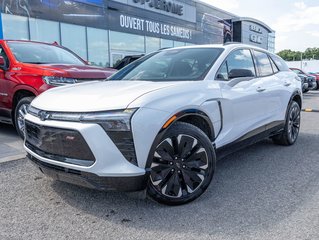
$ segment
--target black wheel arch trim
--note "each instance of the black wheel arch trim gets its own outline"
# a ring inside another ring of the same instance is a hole
[[[174,120],[168,127],[172,125],[172,124],[181,120],[182,118],[190,116],[195,116],[200,117],[208,124],[210,132],[208,135],[209,139],[212,141],[216,140],[215,139],[215,132],[212,121],[210,119],[206,113],[200,110],[193,108],[195,109],[185,109],[173,115],[177,117]],[[163,127],[162,130],[164,129]]]
[[[291,103],[296,96],[300,97],[301,101],[300,104],[300,108],[302,108],[302,94],[299,90],[295,90],[297,91],[294,91],[291,97],[288,105]]]
[[[289,107],[293,100],[296,96],[300,97],[300,109],[302,109],[302,95],[300,91],[296,90],[292,95],[288,103],[285,116],[285,118],[286,120],[288,115],[289,109]]]

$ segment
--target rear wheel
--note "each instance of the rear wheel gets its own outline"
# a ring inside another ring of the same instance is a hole
[[[152,156],[151,173],[148,188],[148,193],[152,198],[158,202],[170,205],[178,205],[187,203],[199,197],[208,187],[212,179],[215,168],[216,157],[214,149],[210,140],[200,129],[190,124],[181,122],[177,122],[169,128],[162,138],[161,142],[157,146]]]
[[[294,101],[293,100],[289,106],[287,115],[285,125],[284,131],[278,135],[274,136],[273,139],[274,143],[281,145],[287,145],[285,146],[293,145],[296,141],[298,137],[299,133],[300,125],[300,114],[301,110],[299,104]]]
[[[24,120],[26,113],[27,115],[27,110],[34,97],[24,97],[20,99],[15,109],[14,118],[15,127],[17,132],[22,139],[24,139],[25,131],[25,127]]]

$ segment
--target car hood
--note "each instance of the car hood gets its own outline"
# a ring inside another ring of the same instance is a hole
[[[32,65],[32,68],[43,70],[43,75],[46,75],[51,76],[51,75],[67,77],[79,79],[105,79],[110,76],[117,71],[117,70],[109,68],[104,68],[96,67],[88,65],[79,65],[63,64],[25,64],[25,65],[30,67],[30,65]]]
[[[110,81],[98,82],[84,83],[68,86],[54,88],[43,93],[32,102],[32,106],[39,109],[48,111],[71,112],[89,112],[122,109],[126,108],[135,100],[144,95],[157,90],[183,84],[182,82],[158,82],[136,81]]]

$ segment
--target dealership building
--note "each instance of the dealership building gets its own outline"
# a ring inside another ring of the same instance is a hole
[[[200,44],[220,44],[230,41],[241,42],[254,45],[274,52],[275,44],[275,32],[264,23],[256,19],[238,16],[197,0],[24,0],[1,0],[0,39],[14,39],[40,41],[52,43],[56,42],[70,49],[93,64],[103,66],[111,66],[126,55],[136,55],[148,53],[162,48]]]

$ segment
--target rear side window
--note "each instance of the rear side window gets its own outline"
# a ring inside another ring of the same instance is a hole
[[[258,70],[259,70],[259,76],[263,77],[264,76],[268,76],[273,74],[273,70],[269,59],[267,54],[262,52],[256,51],[254,49],[254,53]]]
[[[256,74],[254,64],[250,50],[246,49],[240,49],[242,50],[237,50],[230,53],[226,59],[226,60],[221,66],[218,72],[217,71],[216,79],[219,80],[230,80],[236,77],[240,77],[240,75],[250,76],[252,77],[256,76]]]
[[[272,59],[269,57],[274,74],[275,73],[279,72],[279,69],[278,68]]]
[[[274,61],[276,65],[279,69],[281,71],[289,71],[289,68],[285,61],[283,59],[276,55],[272,55],[270,56],[273,61]]]

